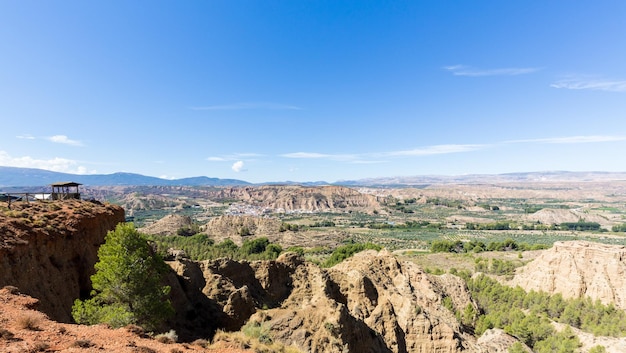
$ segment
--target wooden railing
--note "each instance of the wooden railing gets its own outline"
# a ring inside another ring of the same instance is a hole
[[[11,207],[11,203],[20,202],[20,201],[29,203],[30,201],[34,201],[49,200],[52,194],[43,192],[33,193],[20,193],[12,192],[6,193],[0,192],[0,202],[6,202],[9,208]]]

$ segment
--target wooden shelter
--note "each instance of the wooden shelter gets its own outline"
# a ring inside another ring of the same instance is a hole
[[[80,198],[79,186],[83,184],[73,182],[58,182],[50,185],[52,188],[51,200],[81,199]]]

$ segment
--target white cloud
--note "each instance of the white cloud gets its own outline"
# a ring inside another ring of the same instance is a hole
[[[386,163],[386,161],[376,160],[355,160],[350,162],[350,163],[355,164],[375,164]]]
[[[401,157],[404,156],[425,156],[430,155],[445,154],[467,152],[473,151],[489,147],[486,145],[460,144],[446,144],[444,145],[436,145],[423,147],[410,150],[395,151],[383,153],[380,155],[385,156]]]
[[[595,79],[577,79],[567,79],[558,81],[550,85],[551,87],[556,88],[562,89],[581,90],[595,90],[599,91],[620,92],[626,92],[626,80],[617,80]]]
[[[33,158],[29,156],[19,157],[13,157],[4,151],[0,151],[0,165],[13,167],[26,168],[34,168],[66,173],[79,174],[93,174],[97,172],[94,170],[89,171],[86,167],[78,165],[78,161],[58,157],[47,160]]]
[[[279,156],[286,158],[299,159],[326,159],[338,161],[351,161],[361,158],[356,154],[328,154],[313,152],[297,152],[293,153],[286,153]]]
[[[483,69],[473,68],[468,66],[462,65],[445,66],[444,69],[452,73],[453,75],[458,76],[478,77],[487,76],[513,76],[533,73],[539,71],[541,68],[507,68],[487,69]]]
[[[21,139],[34,140],[35,138],[35,137],[29,134],[22,134],[24,135],[20,135],[16,136],[16,138]]]
[[[421,156],[456,153],[469,152],[489,147],[489,145],[460,145],[451,144],[447,145],[438,145],[430,146],[409,150],[373,153],[353,154],[328,154],[313,152],[298,152],[282,154],[280,157],[297,159],[324,159],[355,164],[371,164],[386,163],[385,158],[393,158]]]
[[[205,106],[191,107],[188,109],[201,111],[202,110],[301,110],[302,108],[296,106],[283,104],[274,103],[266,102],[243,102],[241,103],[230,104],[224,105],[215,105]]]
[[[76,140],[72,140],[67,137],[68,136],[62,135],[55,135],[50,137],[49,136],[48,140],[55,143],[65,144],[75,146],[83,146],[82,142]]]
[[[579,136],[559,137],[549,138],[531,139],[527,139],[506,141],[503,143],[534,143],[557,144],[567,144],[590,143],[610,142],[617,141],[622,141],[626,140],[626,136],[618,136],[596,135],[591,135],[589,136]]]
[[[293,153],[289,153],[281,155],[281,156],[286,158],[303,159],[313,159],[328,158],[332,157],[332,155],[319,153],[311,152],[297,152]]]
[[[244,162],[242,161],[238,161],[234,163],[231,168],[232,168],[232,170],[238,173],[238,172],[245,171],[244,166]]]
[[[232,154],[220,156],[212,156],[207,158],[208,161],[218,162],[229,161],[236,161],[241,160],[241,159],[250,161],[255,159],[256,158],[265,156],[263,154],[253,153],[234,153]]]

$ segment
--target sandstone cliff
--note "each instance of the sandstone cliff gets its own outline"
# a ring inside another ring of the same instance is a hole
[[[177,332],[189,332],[203,326],[207,334],[216,329],[219,321],[226,330],[236,330],[249,319],[269,327],[274,338],[287,344],[294,344],[309,352],[459,352],[476,346],[474,340],[457,321],[453,313],[443,305],[444,298],[450,298],[455,310],[460,310],[473,303],[461,279],[451,275],[435,276],[427,274],[412,263],[400,262],[388,252],[366,251],[330,269],[323,269],[290,253],[284,254],[275,261],[239,262],[224,259],[214,261],[192,262],[185,259],[169,263],[180,278],[173,286],[172,294],[177,308]],[[212,322],[202,318],[211,317]]]
[[[213,218],[206,224],[201,227],[201,231],[209,236],[218,243],[226,239],[230,239],[238,245],[242,244],[244,240],[259,237],[267,237],[272,243],[277,243],[286,248],[292,246],[300,246],[303,244],[315,244],[315,246],[321,246],[336,247],[349,236],[343,232],[334,229],[309,231],[305,230],[295,231],[280,231],[281,221],[275,218],[260,217],[240,215],[225,215]],[[250,233],[250,235],[242,235],[242,229],[246,228]]]
[[[560,293],[567,298],[576,298],[586,296],[600,300],[603,304],[614,303],[618,308],[626,309],[626,246],[608,245],[583,241],[569,241],[567,242],[556,242],[552,248],[544,252],[535,260],[518,270],[510,285],[518,285],[527,290],[540,290],[550,293]]]
[[[0,287],[10,285],[18,287],[20,291],[40,300],[40,309],[56,321],[70,322],[71,307],[75,298],[88,295],[91,288],[90,276],[95,272],[93,266],[97,260],[98,247],[103,243],[107,232],[115,228],[116,224],[124,221],[124,210],[117,206],[77,200],[21,203],[14,203],[11,210],[6,209],[0,212]]]
[[[222,199],[233,199],[240,200],[251,205],[270,208],[279,211],[287,212],[292,211],[323,211],[332,210],[336,211],[349,208],[376,209],[379,205],[378,200],[376,196],[361,193],[356,190],[344,187],[336,186],[308,187],[298,186],[263,186],[259,187],[235,187],[222,189],[216,196]]]
[[[168,215],[153,223],[137,230],[141,232],[147,234],[168,236],[172,235],[176,235],[178,230],[181,228],[190,227],[193,225],[193,221],[191,217],[177,214],[171,214],[173,215]]]

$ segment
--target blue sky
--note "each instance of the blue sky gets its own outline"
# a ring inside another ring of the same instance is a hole
[[[626,1],[240,1],[0,1],[0,165],[38,168],[75,173],[110,173],[122,171],[169,178],[200,176],[241,179],[254,182],[337,180],[434,174],[449,175],[559,170],[582,171],[626,171],[626,44]]]

